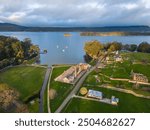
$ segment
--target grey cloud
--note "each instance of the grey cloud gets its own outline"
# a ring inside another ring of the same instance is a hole
[[[3,22],[10,22],[18,24],[34,26],[96,26],[117,25],[132,25],[136,24],[143,25],[150,25],[150,1],[148,0],[14,0],[0,0],[0,21]]]

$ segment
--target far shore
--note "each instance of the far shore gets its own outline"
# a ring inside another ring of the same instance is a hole
[[[135,32],[125,32],[118,31],[114,32],[82,32],[81,31],[80,36],[150,36],[150,32],[139,32],[141,31]]]

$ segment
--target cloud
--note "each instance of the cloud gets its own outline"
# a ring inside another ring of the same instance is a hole
[[[16,1],[10,0],[0,0],[0,21],[3,22],[9,22],[23,25],[34,26],[105,26],[110,25],[108,26],[115,25],[149,25],[150,27],[150,1],[148,0],[93,0],[14,0]]]

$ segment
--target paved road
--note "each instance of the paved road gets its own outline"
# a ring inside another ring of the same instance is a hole
[[[86,78],[96,67],[95,65],[94,67],[93,67],[88,71],[84,74],[75,86],[73,90],[71,92],[59,107],[55,112],[56,113],[60,113],[65,106],[66,106],[69,101],[77,92],[83,83]]]
[[[48,68],[46,72],[44,81],[42,87],[40,91],[40,95],[39,106],[39,112],[42,113],[43,111],[43,100],[44,94],[47,84],[51,70],[51,68]]]
[[[86,78],[94,69],[100,65],[102,60],[105,60],[106,56],[104,57],[101,59],[100,58],[96,65],[91,68],[90,69],[90,70],[85,73],[78,82],[75,86],[73,90],[71,92],[66,98],[63,102],[55,112],[56,113],[60,113],[62,110],[67,104],[70,100],[77,92],[83,83]]]

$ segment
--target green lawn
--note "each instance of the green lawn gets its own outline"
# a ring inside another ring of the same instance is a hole
[[[119,98],[119,102],[118,106],[115,106],[107,104],[94,101],[91,101],[83,99],[73,98],[63,110],[62,112],[64,112],[71,113],[69,112],[78,113],[97,113],[125,113],[123,112],[130,113],[144,113],[142,112],[149,113],[150,111],[150,99],[139,98],[134,96],[133,95],[120,92],[111,90],[110,89],[95,87],[86,87],[89,89],[99,90],[99,91],[103,92],[104,96],[105,97],[109,98],[113,95]]]
[[[34,64],[36,62],[36,58],[37,57],[33,58],[27,61],[27,64]]]
[[[130,62],[126,61],[122,63],[115,63],[111,65],[107,65],[107,67],[103,69],[101,69],[101,73],[102,73],[108,76],[115,78],[130,78],[130,75],[131,71],[133,68]]]
[[[39,89],[40,90],[43,83],[44,78],[46,69],[45,68],[33,67],[13,67],[15,68],[11,68],[5,71],[0,73],[0,83],[5,83],[9,85],[11,87],[16,89],[20,94],[20,98],[22,101],[26,101],[29,97],[37,93],[39,93]]]
[[[38,113],[39,111],[39,99],[37,98],[33,100],[36,101],[32,104],[28,103],[28,108],[30,113]]]
[[[56,90],[57,96],[52,100],[50,100],[50,105],[52,113],[53,112],[57,111],[56,110],[61,104],[65,98],[69,93],[72,89],[73,87],[73,85],[63,83],[54,81],[55,78],[61,74],[70,67],[56,67],[58,68],[54,68],[52,74],[51,80],[50,87],[51,88]]]
[[[144,60],[144,62],[147,61],[145,62],[150,63],[150,54],[148,53],[143,53],[137,52],[139,53],[133,52],[130,52],[126,53],[122,53],[122,56],[126,58],[128,57],[130,59],[128,60],[137,61],[143,62]]]
[[[138,64],[134,64],[133,67],[134,72],[139,73],[141,73],[145,75],[145,77],[146,75],[150,83],[150,65],[144,65]]]

